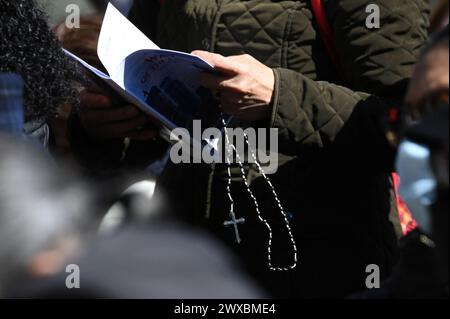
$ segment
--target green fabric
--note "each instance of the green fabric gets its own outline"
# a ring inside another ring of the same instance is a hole
[[[421,48],[427,38],[428,2],[424,0],[379,0],[374,3],[381,6],[381,29],[369,31],[365,26],[367,0],[328,0],[325,4],[339,56],[342,74],[339,78],[327,54],[307,1],[243,0],[168,0],[160,13],[146,11],[149,1],[137,0],[131,14],[133,21],[144,31],[155,36],[159,45],[165,48],[189,52],[196,49],[213,51],[227,56],[248,53],[275,70],[276,84],[272,120],[262,125],[279,127],[280,143],[280,170],[271,177],[285,207],[292,217],[291,221],[300,253],[300,267],[289,273],[280,274],[267,271],[267,231],[256,217],[255,208],[240,180],[239,167],[233,167],[233,192],[237,202],[236,213],[248,220],[241,227],[244,244],[232,248],[239,253],[246,265],[276,297],[343,296],[353,290],[364,289],[366,265],[374,263],[381,267],[383,276],[389,275],[396,258],[396,237],[388,216],[395,210],[389,178],[393,154],[384,138],[383,117],[388,106],[399,104]],[[170,198],[170,210],[178,211],[183,218],[197,225],[204,225],[233,246],[234,233],[222,226],[228,215],[229,203],[225,193],[226,166],[178,165],[169,164],[158,182],[158,193]],[[291,253],[288,239],[284,236],[282,221],[273,197],[259,174],[250,166],[246,171],[263,213],[273,225],[276,237],[274,250],[278,252],[274,259],[281,264],[290,264]]]

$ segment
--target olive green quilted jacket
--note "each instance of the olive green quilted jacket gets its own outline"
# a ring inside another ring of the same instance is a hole
[[[222,225],[229,217],[229,203],[225,190],[226,171],[223,165],[168,165],[159,181],[159,194],[164,194],[171,204],[168,210],[177,212],[188,221],[211,230],[231,246],[242,258],[244,264],[275,297],[293,297],[343,296],[353,291],[365,288],[366,265],[377,264],[383,277],[388,276],[396,260],[396,236],[389,218],[394,202],[389,178],[392,156],[383,133],[383,117],[387,107],[399,105],[420,50],[427,37],[429,9],[427,0],[324,0],[327,16],[332,29],[339,60],[339,73],[327,54],[308,1],[244,0],[167,0],[161,10],[156,1],[136,0],[130,16],[133,22],[162,47],[187,52],[199,49],[211,51],[226,55],[249,54],[275,70],[276,84],[271,123],[252,123],[279,128],[280,156],[279,170],[271,178],[290,219],[299,252],[299,264],[294,271],[279,273],[269,271],[267,265],[267,229],[257,218],[254,205],[244,187],[236,166],[233,170],[233,194],[237,202],[236,214],[247,221],[239,226],[243,242],[239,245],[234,244],[234,231]],[[273,260],[276,266],[290,265],[293,259],[293,250],[273,196],[256,169],[250,165],[246,172],[263,214],[273,228]],[[371,2],[380,7],[380,29],[368,29],[366,7]]]

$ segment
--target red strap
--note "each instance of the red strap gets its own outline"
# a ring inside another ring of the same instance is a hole
[[[407,205],[399,194],[399,189],[401,181],[400,177],[397,173],[393,173],[392,175],[394,187],[398,210],[399,218],[403,233],[403,235],[407,235],[410,232],[416,229],[418,226],[417,222],[414,219]]]
[[[336,48],[335,48],[332,29],[328,21],[323,0],[311,0],[311,4],[314,16],[318,25],[320,34],[326,47],[328,54],[336,68],[339,68],[340,65]]]

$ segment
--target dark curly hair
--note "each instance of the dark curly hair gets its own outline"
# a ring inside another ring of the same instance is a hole
[[[74,81],[79,80],[79,73],[76,65],[64,55],[59,44],[47,23],[47,17],[33,0],[0,0],[0,72],[14,72],[21,75],[25,84],[25,111],[27,120],[43,119],[55,113],[58,107],[65,103],[77,103],[77,92],[73,85]]]

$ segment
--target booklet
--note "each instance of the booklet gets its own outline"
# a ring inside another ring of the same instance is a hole
[[[212,141],[195,141],[192,132],[192,126],[193,120],[201,120],[202,127],[221,127],[222,121],[220,112],[210,91],[200,86],[199,77],[202,72],[214,72],[213,67],[205,61],[198,57],[190,54],[160,48],[149,39],[110,3],[107,8],[101,30],[97,51],[98,56],[108,74],[98,70],[70,52],[64,51],[68,55],[80,63],[103,81],[128,102],[136,106],[149,115],[161,125],[163,137],[170,142],[177,142],[176,137],[170,138],[170,132],[176,128],[186,128],[191,134],[187,138],[193,142],[201,144],[196,146],[212,145]]]

